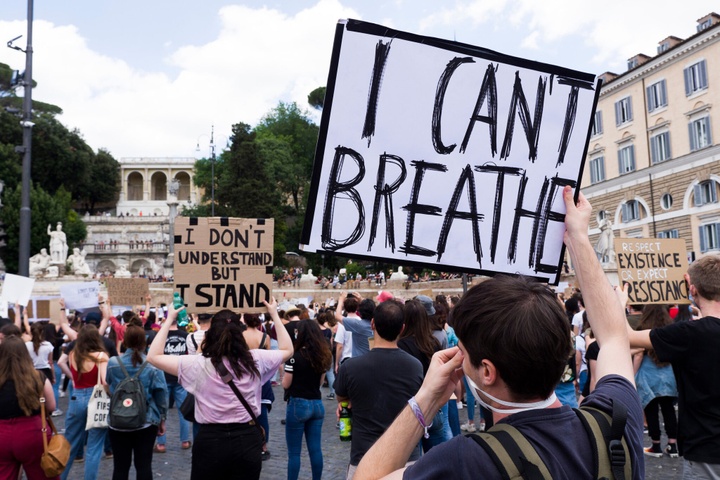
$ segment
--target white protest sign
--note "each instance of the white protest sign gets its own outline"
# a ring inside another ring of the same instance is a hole
[[[5,277],[2,292],[0,295],[0,300],[13,304],[18,303],[23,306],[27,306],[31,295],[35,280],[36,279],[12,274],[6,274]]]
[[[98,306],[99,282],[95,281],[90,282],[74,283],[60,286],[60,293],[65,302],[66,308],[76,310],[82,310],[92,308]]]
[[[337,26],[302,242],[304,250],[429,267],[437,270],[485,273],[519,273],[557,284],[563,257],[564,205],[561,192],[564,186],[579,187],[598,89],[593,75],[513,57],[469,45],[406,33],[350,19]]]
[[[8,302],[6,301],[2,298],[0,298],[0,318],[8,318]]]

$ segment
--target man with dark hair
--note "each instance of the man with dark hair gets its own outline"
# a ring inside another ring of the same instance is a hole
[[[598,478],[595,437],[587,433],[580,413],[560,404],[554,394],[570,352],[570,333],[565,313],[548,286],[523,278],[499,276],[473,286],[450,313],[459,339],[459,346],[435,353],[422,386],[386,432],[366,454],[358,467],[358,476],[365,479],[382,477],[414,479],[423,478],[502,478],[502,468],[488,452],[490,443],[475,435],[459,436],[432,449],[403,473],[402,469],[410,453],[433,420],[434,413],[449,399],[463,373],[467,376],[471,392],[480,403],[493,411],[495,439],[499,438],[505,429],[514,429],[537,455],[533,457],[507,452],[514,464],[524,471],[538,473],[547,468],[546,478]],[[623,307],[605,275],[588,237],[588,226],[592,208],[581,192],[576,207],[571,186],[562,190],[566,210],[564,239],[582,289],[593,332],[602,347],[596,364],[597,386],[583,404],[606,413],[620,412],[623,405],[627,411],[624,438],[629,451],[624,460],[633,470],[625,478],[644,479],[642,444],[642,411],[636,389]]]
[[[403,306],[397,301],[386,301],[375,309],[371,324],[375,337],[374,348],[360,357],[354,357],[343,363],[336,378],[334,386],[339,404],[345,400],[351,403],[353,416],[353,426],[350,463],[347,478],[352,479],[356,467],[366,452],[383,433],[419,388],[422,382],[423,374],[422,366],[418,360],[398,348],[397,339],[404,327]],[[421,454],[420,448],[415,448],[408,461],[417,460]]]
[[[373,300],[363,299],[357,291],[349,294],[343,291],[340,296],[338,303],[338,307],[335,311],[335,317],[338,322],[343,324],[345,330],[352,333],[352,358],[358,357],[370,352],[369,339],[373,334],[371,323],[375,306]],[[343,309],[346,313],[346,317],[342,315]]]
[[[660,362],[671,362],[677,380],[679,426],[678,439],[679,452],[684,458],[683,479],[707,479],[720,478],[720,369],[716,368],[720,361],[720,266],[720,256],[711,254],[694,261],[685,275],[691,297],[704,316],[697,320],[675,323],[652,330],[635,331],[628,327],[631,346],[654,350]],[[664,453],[675,456],[679,453],[669,444]],[[603,343],[601,353],[605,347]]]

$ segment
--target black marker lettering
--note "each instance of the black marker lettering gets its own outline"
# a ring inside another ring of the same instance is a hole
[[[530,112],[520,79],[519,72],[516,72],[507,125],[500,157],[503,159],[507,158],[510,154],[515,122],[515,118],[519,108],[519,114],[521,123],[524,130],[529,149],[528,159],[534,162],[537,157],[537,149],[541,124],[545,93],[547,79],[541,76],[538,79],[534,116],[531,120]]]
[[[458,67],[464,63],[475,63],[471,57],[455,57],[447,65],[438,82],[436,91],[432,121],[432,140],[436,152],[443,155],[451,153],[457,145],[444,146],[441,137],[441,127],[443,104],[445,95],[450,79]]]
[[[378,99],[384,70],[392,41],[384,44],[381,39],[376,46],[375,53],[375,57],[371,82],[369,93],[365,119],[361,138],[368,138],[368,146],[370,146],[371,138],[375,132],[375,124],[376,120]]]
[[[477,100],[476,104],[459,151],[464,154],[476,121],[479,122],[487,123],[489,127],[490,144],[492,158],[497,152],[497,87],[495,74],[496,70],[491,62],[487,68]],[[485,100],[487,96],[487,116],[480,115],[480,111]]]
[[[375,189],[376,191],[374,203],[368,247],[368,251],[371,251],[377,232],[377,227],[381,200],[383,200],[385,211],[385,217],[386,239],[385,246],[390,246],[393,253],[395,249],[394,218],[392,196],[406,179],[407,173],[404,160],[397,156],[384,153],[380,158]],[[397,165],[400,169],[400,173],[393,183],[388,185],[385,180],[386,167],[388,162]]]
[[[200,308],[213,306],[213,296],[204,292],[203,289],[205,288],[209,288],[212,286],[209,284],[198,284],[195,288],[195,294],[200,297],[201,297],[207,300],[201,303],[196,301],[195,306]]]
[[[470,220],[471,224],[473,237],[473,246],[477,261],[479,266],[482,267],[482,253],[478,223],[484,217],[478,214],[477,209],[475,183],[472,168],[468,165],[463,169],[454,191],[451,200],[446,212],[437,247],[438,261],[440,260],[445,250],[450,229],[454,219]],[[470,212],[463,212],[457,211],[459,200],[467,183],[467,190]]]
[[[185,243],[185,244],[189,245],[193,245],[196,243],[193,241],[191,241],[191,235],[194,229],[192,228],[186,228],[187,235],[187,239]]]
[[[408,211],[408,216],[406,230],[406,240],[400,251],[407,254],[413,254],[430,257],[435,255],[436,251],[414,245],[414,237],[415,215],[418,214],[437,216],[441,216],[441,209],[435,206],[418,203],[419,192],[421,187],[423,178],[426,170],[431,170],[443,172],[447,172],[447,166],[440,164],[421,161],[412,161],[411,165],[416,168],[416,172],[410,198],[410,203],[401,208]]]
[[[321,238],[323,249],[333,251],[346,247],[355,243],[362,237],[365,227],[365,215],[362,201],[357,191],[353,188],[361,182],[365,174],[364,159],[359,153],[349,148],[338,146],[334,157],[329,179],[323,216]],[[353,232],[346,239],[338,240],[333,238],[332,233],[335,203],[338,197],[350,200],[357,210],[358,220]],[[350,180],[345,182],[340,182],[340,177],[346,156],[350,158],[358,165],[358,174]]]
[[[513,167],[503,167],[487,164],[486,165],[475,167],[475,171],[482,173],[486,173],[497,174],[496,188],[495,193],[495,199],[493,209],[492,231],[490,247],[491,261],[494,264],[499,234],[502,209],[505,180],[505,175],[519,176],[521,187],[524,192],[524,187],[527,180],[525,177],[525,170]],[[516,243],[517,239],[513,234],[511,244]]]

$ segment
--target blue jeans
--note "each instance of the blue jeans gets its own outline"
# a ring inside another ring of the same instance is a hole
[[[465,387],[466,395],[467,411],[468,421],[473,421],[474,423],[474,419],[475,403],[476,403],[475,398],[473,394],[465,376],[463,376],[463,380]]]
[[[320,480],[323,468],[323,459],[321,447],[321,439],[322,427],[325,410],[321,399],[311,400],[301,398],[289,397],[286,413],[286,440],[288,452],[288,480],[298,480],[301,462],[301,447],[303,434],[305,434],[307,447],[310,459],[313,480]]]
[[[69,402],[68,410],[65,422],[65,435],[71,446],[70,461],[61,476],[61,480],[66,480],[72,467],[72,461],[82,452],[85,439],[85,427],[87,418],[88,404],[94,388],[74,389]],[[97,478],[106,432],[106,428],[98,428],[87,431],[87,450],[85,455],[84,474],[84,480],[93,480]]]
[[[185,419],[180,411],[180,407],[187,396],[187,391],[178,383],[167,383],[168,393],[168,403],[172,402],[174,397],[174,403],[178,413],[180,428],[180,438],[181,442],[190,441],[190,430],[191,422]],[[166,443],[166,435],[158,436],[157,443],[163,445]]]
[[[566,405],[574,408],[578,408],[577,398],[575,392],[575,387],[573,382],[562,382],[557,385],[555,390],[555,394],[562,405]]]
[[[269,428],[268,411],[268,404],[262,403],[261,406],[261,413],[258,417],[258,421],[260,425],[264,428],[265,432],[265,436],[264,441],[265,443],[269,442],[269,432],[270,426]]]
[[[53,390],[56,403],[56,406],[59,405],[59,389],[62,382],[62,372],[56,361],[53,365],[55,377],[55,381],[53,384]]]
[[[334,395],[335,393],[333,386],[335,380],[334,363],[335,362],[330,362],[332,363],[330,367],[327,371],[326,373],[326,377],[328,382],[330,393]]]
[[[452,432],[449,425],[448,418],[448,406],[446,402],[435,416],[429,429],[428,428],[429,439],[422,438],[423,450],[426,453],[433,447],[449,440],[452,438]]]
[[[461,435],[461,431],[459,421],[459,417],[456,400],[451,399],[447,404],[448,414],[448,421],[453,437]]]

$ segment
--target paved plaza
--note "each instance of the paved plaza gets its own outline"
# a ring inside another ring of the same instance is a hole
[[[191,458],[191,450],[182,450],[180,444],[177,408],[169,410],[167,426],[168,437],[167,453],[153,455],[153,474],[159,479],[185,480],[190,478]],[[340,442],[336,423],[335,412],[338,402],[324,399],[326,419],[323,425],[322,447],[324,459],[323,478],[329,480],[344,479],[349,458],[350,442]],[[279,421],[285,417],[285,404],[282,400],[283,392],[281,387],[274,387],[275,395],[277,399],[270,414],[270,436],[269,449],[271,453],[271,458],[263,463],[261,479],[266,480],[287,478],[287,449],[285,444],[284,427]],[[673,459],[666,456],[659,459],[646,457],[646,478],[652,480],[680,480],[682,476],[682,459]],[[102,459],[98,478],[99,480],[111,479],[113,464],[112,459]],[[310,463],[305,445],[303,445],[302,465],[299,479],[311,479]],[[83,480],[84,463],[74,465],[68,480]],[[64,428],[64,415],[54,419],[58,429]],[[68,399],[63,397],[60,401],[60,408],[66,412]],[[467,419],[467,409],[459,411],[461,423]],[[131,468],[130,479],[135,479],[134,469]],[[322,388],[323,398],[328,393],[328,389]],[[645,435],[645,446],[650,444],[649,438]]]

